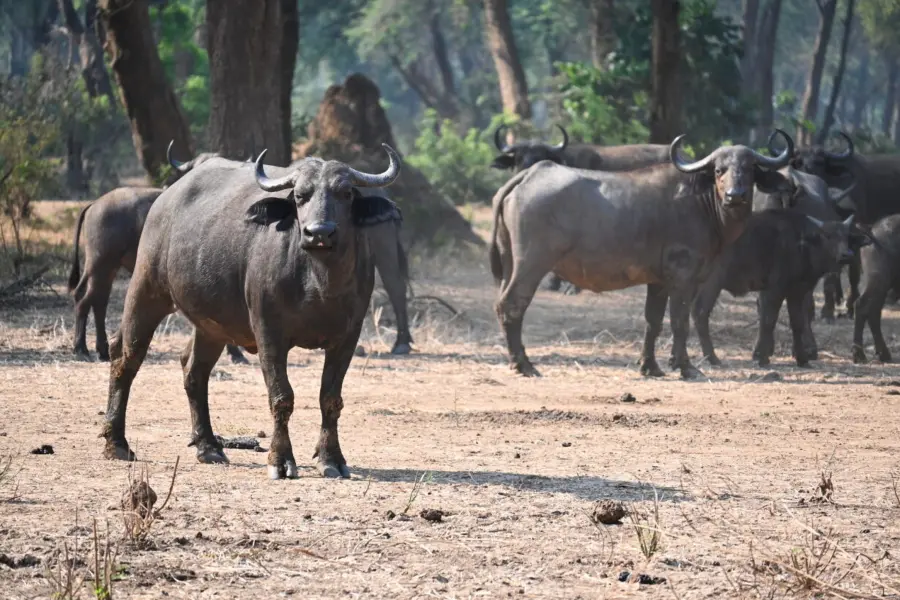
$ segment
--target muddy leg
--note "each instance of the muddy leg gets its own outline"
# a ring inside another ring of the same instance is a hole
[[[648,284],[645,305],[645,318],[646,322],[645,335],[640,364],[641,375],[655,377],[664,377],[664,373],[660,368],[655,357],[655,347],[656,341],[662,330],[662,325],[668,299],[668,292],[661,284]]]
[[[321,427],[320,436],[313,457],[318,459],[317,467],[322,476],[333,478],[339,477],[350,478],[350,473],[340,447],[338,435],[338,421],[343,407],[342,390],[343,381],[353,355],[357,334],[337,348],[326,350],[320,393]]]
[[[692,304],[692,312],[694,323],[700,342],[704,358],[708,361],[710,365],[717,366],[721,365],[720,359],[716,356],[709,329],[709,319],[721,290],[717,286],[712,284],[708,281],[701,287]]]
[[[109,361],[109,344],[105,324],[106,314],[111,292],[113,280],[111,280],[101,282],[97,279],[97,285],[93,295],[93,311],[95,323],[96,335],[96,349],[98,356],[101,361]]]
[[[233,364],[249,364],[249,362],[243,354],[238,346],[230,344],[226,344],[226,350]]]
[[[787,304],[790,324],[792,332],[793,354],[799,367],[809,367],[809,357],[807,353],[807,349],[804,343],[804,334],[808,327],[807,315],[804,309],[806,296],[805,292],[793,291],[787,296]]]
[[[268,472],[271,479],[296,478],[298,473],[288,429],[289,421],[294,408],[294,393],[287,376],[287,356],[291,346],[283,341],[276,330],[259,329],[255,332],[259,345],[259,360],[267,389],[270,409],[274,423],[268,459]]]
[[[229,462],[221,445],[216,439],[211,426],[208,399],[208,383],[211,372],[222,351],[224,344],[211,340],[195,328],[193,336],[181,357],[184,379],[184,388],[188,398],[192,421],[192,436],[189,445],[196,447],[198,462],[209,464]]]
[[[784,301],[784,294],[776,291],[760,291],[758,297],[758,312],[759,320],[758,339],[752,357],[762,367],[769,366],[771,357],[774,353],[774,332],[781,307]]]
[[[125,436],[126,411],[132,383],[144,359],[155,330],[164,317],[174,309],[171,300],[167,295],[163,295],[138,281],[132,280],[126,299],[122,322],[110,348],[110,376],[108,404],[104,427],[101,436],[106,439],[104,455],[108,459],[135,460],[134,454],[130,449]]]
[[[690,313],[691,303],[695,296],[696,288],[692,286],[686,289],[677,290],[670,295],[669,302],[670,325],[673,333],[673,342],[671,359],[670,363],[673,369],[680,369],[682,379],[688,380],[703,376],[702,372],[691,364],[686,347],[690,329]]]
[[[495,305],[495,310],[506,338],[510,361],[510,367],[526,377],[536,377],[540,375],[527,357],[522,340],[522,325],[525,312],[532,299],[537,288],[546,271],[532,265],[522,268],[526,264],[524,261],[515,265],[508,286],[501,292],[500,297]]]

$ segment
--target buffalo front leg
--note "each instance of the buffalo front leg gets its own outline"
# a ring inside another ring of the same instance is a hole
[[[868,311],[868,322],[873,338],[876,354],[881,362],[886,363],[892,362],[892,356],[883,336],[881,325],[881,318],[886,295],[882,294],[873,298]]]
[[[262,338],[259,345],[259,358],[269,398],[270,411],[273,418],[273,431],[268,458],[268,471],[270,479],[295,478],[299,475],[292,449],[288,426],[294,407],[294,393],[287,376],[287,356],[289,348],[283,344],[273,344]]]
[[[813,296],[813,290],[809,290],[804,296],[803,303],[804,323],[803,344],[808,360],[818,360],[818,346],[812,328],[812,324],[814,317],[815,306]]]
[[[522,340],[522,328],[524,315],[546,270],[540,269],[526,265],[524,261],[516,264],[509,282],[495,305],[495,310],[506,338],[510,362],[510,368],[527,377],[537,377],[541,375],[534,367],[526,354]]]
[[[99,282],[99,277],[97,287],[94,291],[93,311],[96,333],[96,349],[98,357],[101,361],[107,361],[110,359],[109,350],[109,344],[105,324],[107,309],[112,289],[113,278],[106,281]]]
[[[243,354],[238,346],[231,344],[226,344],[226,350],[233,364],[249,364],[249,362]]]
[[[839,273],[827,273],[823,279],[823,289],[824,301],[821,312],[821,319],[830,324],[834,322],[836,304],[839,302],[837,298],[837,288],[840,284],[840,277]]]
[[[358,334],[336,347],[326,350],[320,393],[321,427],[320,436],[313,455],[317,460],[317,467],[322,477],[335,478],[339,477],[350,478],[350,473],[340,446],[338,434],[338,422],[343,407],[342,386],[345,375],[352,359]]]
[[[691,364],[687,350],[687,341],[690,329],[690,315],[691,303],[695,296],[696,288],[692,286],[685,289],[679,289],[671,294],[669,300],[670,324],[673,335],[673,343],[670,364],[672,368],[680,370],[682,379],[689,380],[704,376],[702,372]]]
[[[665,375],[657,363],[655,355],[655,346],[657,339],[661,332],[668,298],[668,292],[665,287],[659,284],[648,284],[645,306],[645,318],[646,322],[645,335],[640,362],[640,371],[643,376],[661,377]]]
[[[224,344],[210,339],[195,328],[193,336],[181,357],[184,379],[184,388],[188,398],[192,422],[192,434],[189,446],[195,446],[198,461],[205,464],[228,463],[221,444],[215,437],[211,426],[208,399],[208,383],[211,372],[222,351]]]
[[[402,249],[398,249],[385,257],[386,261],[380,261],[380,257],[376,255],[376,265],[395,315],[397,323],[397,337],[390,353],[397,355],[405,355],[410,353],[412,340],[409,325],[407,306],[407,283],[402,274],[398,252]]]
[[[848,318],[852,318],[854,314],[854,310],[857,300],[860,296],[859,288],[859,284],[861,276],[861,266],[859,254],[857,253],[848,265],[848,269],[849,291],[846,302],[847,314]]]
[[[709,321],[711,313],[721,291],[717,286],[708,281],[699,290],[692,304],[691,310],[694,322],[704,357],[710,365],[717,366],[721,365],[721,361],[716,355],[709,329]]]
[[[801,291],[792,291],[787,298],[787,303],[790,325],[792,332],[793,354],[799,367],[808,367],[810,358],[808,354],[804,338],[805,334],[808,329],[808,323],[805,303],[806,293]]]
[[[774,332],[781,307],[784,301],[784,294],[776,291],[760,291],[758,297],[757,303],[759,322],[758,337],[752,357],[757,362],[759,366],[764,367],[770,365],[770,359],[774,352]]]

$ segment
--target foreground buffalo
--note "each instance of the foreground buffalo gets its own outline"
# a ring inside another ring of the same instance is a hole
[[[709,316],[722,290],[726,290],[734,296],[742,296],[752,291],[760,292],[758,301],[759,329],[753,356],[760,366],[767,366],[774,351],[774,330],[782,304],[786,301],[793,335],[793,353],[799,367],[807,366],[815,351],[810,345],[811,334],[806,302],[821,277],[852,259],[851,236],[852,216],[843,222],[823,221],[796,211],[779,209],[754,213],[747,222],[744,232],[735,242],[727,246],[717,258],[709,276],[701,285],[692,307],[694,321],[705,358],[713,365],[719,364],[709,332]]]
[[[856,301],[855,307],[852,358],[855,363],[864,363],[867,359],[863,345],[864,328],[867,322],[871,331],[878,359],[885,363],[892,362],[892,357],[883,335],[881,327],[881,314],[889,291],[900,286],[900,215],[892,215],[879,220],[871,229],[872,244],[862,250],[861,254],[862,277],[859,297]]]
[[[539,375],[525,353],[521,334],[524,314],[542,277],[551,270],[575,284],[598,293],[647,284],[645,315],[647,324],[641,360],[642,375],[663,376],[655,357],[655,346],[669,298],[671,323],[674,339],[671,364],[685,379],[699,375],[686,354],[690,307],[698,285],[708,274],[713,258],[740,235],[750,214],[754,184],[765,190],[776,189],[784,178],[773,170],[785,166],[793,150],[793,141],[782,131],[788,147],[776,158],[767,157],[743,146],[721,147],[694,163],[684,163],[677,154],[684,135],[670,145],[670,163],[622,173],[575,170],[545,160],[514,176],[493,198],[493,228],[490,252],[492,273],[500,289],[495,307],[507,341],[512,368],[527,376]]]
[[[200,463],[228,462],[221,445],[212,432],[208,403],[208,377],[225,344],[231,342],[259,355],[274,424],[268,463],[271,478],[297,477],[297,468],[287,428],[295,400],[287,375],[288,350],[295,347],[326,350],[320,391],[321,431],[315,452],[320,473],[327,477],[350,476],[339,444],[337,424],[343,406],[342,383],[354,353],[374,285],[374,262],[363,227],[399,216],[396,206],[387,199],[361,196],[357,188],[387,186],[399,176],[399,158],[392,148],[383,145],[391,160],[387,171],[377,175],[358,171],[343,163],[310,157],[288,168],[271,167],[273,179],[265,174],[262,153],[256,161],[255,180],[250,170],[233,164],[211,164],[191,172],[159,197],[148,215],[127,295],[121,327],[111,346],[109,401],[103,434],[107,458],[134,460],[125,435],[126,408],[131,387],[157,326],[164,317],[179,308],[195,327],[193,338],[181,357],[192,420],[192,440]]]

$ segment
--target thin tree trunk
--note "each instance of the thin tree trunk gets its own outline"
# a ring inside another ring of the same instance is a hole
[[[614,0],[589,0],[590,19],[591,58],[594,67],[603,70],[606,56],[615,48],[615,36],[613,30]]]
[[[898,61],[893,55],[886,55],[887,70],[888,74],[884,106],[882,117],[881,132],[886,136],[891,135],[891,125],[896,99],[898,72]]]
[[[525,75],[515,42],[507,8],[507,0],[484,0],[485,16],[485,25],[489,47],[493,58],[498,77],[503,108],[505,112],[527,119],[531,117],[531,109],[528,97],[528,89]]]
[[[681,3],[676,0],[652,0],[653,25],[652,32],[652,80],[650,126],[650,143],[670,143],[680,132],[680,122],[681,96],[679,71],[680,57],[680,48],[678,18]]]
[[[148,7],[145,0],[99,0],[100,15],[106,34],[106,46],[120,91],[122,104],[125,108],[131,125],[133,143],[142,165],[152,178],[158,178],[162,166],[167,165],[166,152],[169,143],[174,139],[177,156],[192,157],[193,151],[188,124],[163,70],[152,31]]]
[[[821,128],[817,137],[817,143],[823,144],[830,130],[834,123],[834,115],[837,102],[840,92],[843,78],[846,66],[846,61],[851,31],[854,6],[855,0],[847,0],[847,8],[844,21],[844,27],[837,70],[834,77],[830,99],[826,109],[824,120]]]
[[[282,118],[287,125],[281,128],[285,139],[281,142],[286,145],[291,156],[293,139],[292,132],[292,106],[291,102],[296,62],[299,49],[299,19],[298,4],[296,0],[282,0],[282,8],[284,28],[284,37],[281,48],[281,85],[280,106]]]
[[[900,144],[900,103],[895,102],[895,106],[893,124],[892,140],[895,146]]]
[[[757,99],[760,110],[758,124],[751,138],[751,143],[758,144],[767,136],[774,123],[773,97],[774,93],[774,61],[776,42],[782,4],[782,0],[770,0],[763,12],[758,29],[756,63],[756,81]]]
[[[755,69],[757,54],[757,24],[759,17],[759,0],[743,0],[743,54],[740,69],[743,87],[745,95],[749,96],[756,82]]]
[[[289,114],[284,114],[287,103],[284,96],[287,68],[284,55],[285,19],[284,0],[207,0],[206,9],[211,98],[209,132],[211,148],[229,158],[242,160],[251,155],[255,157],[264,149],[268,149],[267,160],[270,164],[287,165],[291,159]]]
[[[870,52],[867,47],[863,47],[859,68],[856,79],[856,91],[853,102],[853,112],[850,120],[853,129],[856,130],[861,127],[865,114],[865,108],[869,98],[869,78]]]
[[[815,0],[820,14],[819,28],[814,47],[813,61],[810,70],[803,99],[801,116],[803,123],[798,125],[796,136],[799,144],[809,144],[811,137],[810,132],[804,127],[804,123],[814,123],[817,115],[822,76],[837,5],[837,0]]]
[[[83,24],[76,11],[71,0],[59,0],[60,10],[64,18],[66,27],[74,43],[78,48],[78,53],[83,77],[87,91],[90,97],[95,98],[102,95],[108,97],[112,106],[115,101],[112,87],[103,57],[103,53],[100,40],[96,35],[95,23],[97,12],[97,0],[86,0],[85,5],[85,20]]]
[[[444,93],[448,95],[455,96],[455,83],[446,43],[440,25],[440,14],[434,14],[430,22],[430,30],[432,38],[433,49],[438,70],[440,74]]]

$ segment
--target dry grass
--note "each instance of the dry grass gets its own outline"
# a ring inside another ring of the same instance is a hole
[[[641,553],[649,562],[660,548],[662,533],[662,526],[660,518],[659,496],[657,491],[654,487],[654,498],[650,509],[643,508],[640,503],[632,503],[627,513],[638,542]]]
[[[110,539],[108,524],[102,539],[98,529],[96,517],[92,521],[92,547],[90,551],[86,551],[78,533],[81,529],[78,524],[78,511],[76,508],[72,545],[69,539],[64,541],[61,548],[57,548],[51,558],[52,567],[47,568],[45,574],[50,590],[50,599],[55,600],[76,600],[83,597],[87,583],[91,582],[90,591],[95,600],[113,600],[113,585],[117,570],[116,555],[117,551]],[[89,569],[87,561],[91,556],[93,569]]]
[[[13,468],[13,456],[0,456],[0,503],[5,502],[12,502],[19,499],[19,486],[16,475]]]
[[[167,505],[171,497],[177,476],[180,457],[177,457],[165,499],[159,508],[153,509],[157,496],[150,485],[150,475],[149,468],[146,463],[134,463],[128,474],[128,485],[123,495],[122,506],[126,540],[138,547],[148,547],[150,543],[150,534],[153,525]]]

